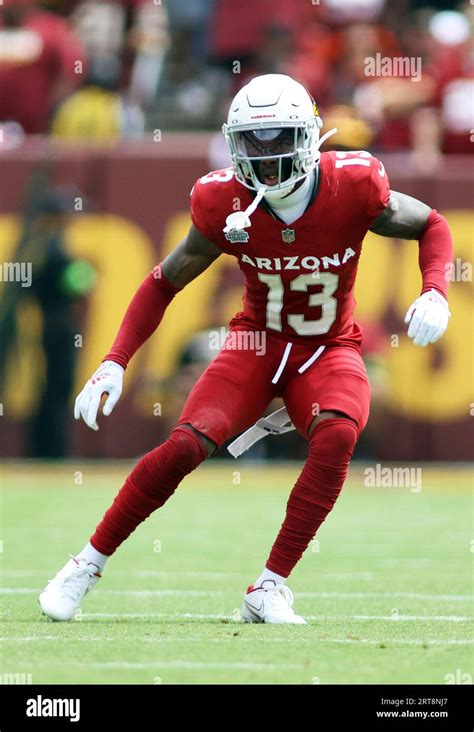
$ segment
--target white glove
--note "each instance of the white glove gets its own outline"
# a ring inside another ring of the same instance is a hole
[[[105,392],[108,396],[102,411],[105,416],[109,416],[119,399],[122,391],[124,369],[118,364],[112,361],[105,361],[101,365],[93,374],[77,397],[75,402],[74,413],[75,420],[82,418],[89,427],[94,430],[98,430],[97,419],[97,414],[102,396]]]
[[[446,299],[439,293],[432,289],[424,293],[410,306],[405,317],[405,323],[409,323],[407,334],[413,341],[414,345],[425,347],[430,343],[434,343],[440,339],[446,330],[449,318],[451,314]]]

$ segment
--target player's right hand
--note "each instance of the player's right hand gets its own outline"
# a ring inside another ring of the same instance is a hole
[[[82,390],[76,398],[74,410],[74,416],[76,420],[82,418],[89,427],[94,430],[98,430],[97,419],[97,415],[102,395],[107,393],[108,397],[103,407],[102,411],[105,416],[109,416],[119,399],[122,391],[124,369],[118,364],[110,360],[102,363],[87,382]]]

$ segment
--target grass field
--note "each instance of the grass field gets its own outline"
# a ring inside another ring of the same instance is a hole
[[[235,619],[245,588],[260,571],[281,522],[288,492],[298,473],[298,467],[262,467],[238,462],[205,466],[189,477],[168,504],[142,525],[109,563],[100,583],[85,601],[79,618],[67,624],[52,623],[40,614],[37,593],[69,557],[83,546],[131,466],[119,465],[8,466],[3,469],[1,535],[2,544],[1,635],[2,649],[0,674],[30,674],[32,683],[266,683],[310,684],[315,683],[441,683],[466,681],[473,672],[471,605],[472,524],[469,470],[424,468],[422,490],[417,493],[407,488],[365,488],[360,467],[354,467],[339,502],[290,578],[297,612],[308,617],[308,626],[243,625]]]

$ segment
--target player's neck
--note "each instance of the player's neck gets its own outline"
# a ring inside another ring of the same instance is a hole
[[[311,198],[312,193],[315,180],[316,171],[314,171],[305,178],[300,186],[289,195],[281,199],[273,200],[265,195],[265,198],[268,204],[286,224],[290,224],[299,218],[304,212]]]

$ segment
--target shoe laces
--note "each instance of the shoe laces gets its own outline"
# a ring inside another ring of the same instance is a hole
[[[284,585],[278,585],[272,590],[267,590],[269,597],[269,601],[272,608],[276,610],[281,609],[281,610],[290,608],[293,604],[293,594],[289,588]]]
[[[58,584],[60,587],[62,593],[74,601],[78,601],[84,593],[84,581],[87,577],[88,581],[93,575],[87,563],[82,565],[83,560],[77,560],[73,554],[69,557],[77,562],[77,568],[73,569],[71,573],[61,579]]]

